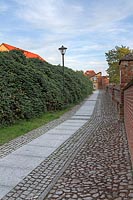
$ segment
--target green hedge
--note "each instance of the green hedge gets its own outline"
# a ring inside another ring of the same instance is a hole
[[[83,72],[76,72],[69,68],[65,67],[64,80],[64,92],[63,89],[63,71],[61,66],[52,65],[46,62],[41,61],[37,59],[27,59],[21,51],[14,50],[9,52],[0,52],[0,126],[12,124],[21,119],[29,119],[33,117],[38,116],[48,110],[54,110],[61,109],[64,105],[66,106],[72,103],[77,103],[83,100],[88,94],[92,93],[92,83],[83,74]]]

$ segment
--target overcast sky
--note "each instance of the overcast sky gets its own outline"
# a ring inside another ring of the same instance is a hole
[[[132,49],[133,47],[133,0],[0,0],[0,43],[6,43],[38,54],[52,64],[61,64],[61,56],[58,48],[62,45],[68,48],[65,57],[65,66],[69,67],[75,70],[81,70],[85,71],[93,68],[97,72],[102,71],[104,75],[108,67],[106,62],[105,53],[117,46],[125,45]]]

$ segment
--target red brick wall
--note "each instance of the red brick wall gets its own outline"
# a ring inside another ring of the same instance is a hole
[[[109,78],[106,76],[102,76],[102,88],[105,89],[107,85],[108,87],[109,84]]]
[[[120,68],[120,80],[121,88],[124,88],[133,78],[133,61],[121,61]]]
[[[126,130],[128,139],[129,146],[131,155],[132,162],[133,160],[133,83],[131,86],[124,91],[124,118]]]

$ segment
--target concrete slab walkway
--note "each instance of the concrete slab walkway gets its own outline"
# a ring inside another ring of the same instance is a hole
[[[48,131],[44,134],[19,148],[6,156],[0,159],[0,199],[3,199],[6,194],[10,191],[38,166],[44,161],[54,152],[69,139],[79,130],[83,127],[90,118],[92,115],[97,99],[99,92],[95,91],[85,102],[80,108],[72,117],[61,124],[52,129]],[[13,197],[5,197],[5,199],[13,199]],[[24,199],[22,198],[18,198],[17,194],[15,199]],[[26,197],[23,198],[26,199]]]

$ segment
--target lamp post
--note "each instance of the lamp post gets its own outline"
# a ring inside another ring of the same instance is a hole
[[[63,73],[63,95],[64,93],[64,56],[67,49],[67,48],[62,45],[58,50],[61,52],[62,57],[62,61]]]

